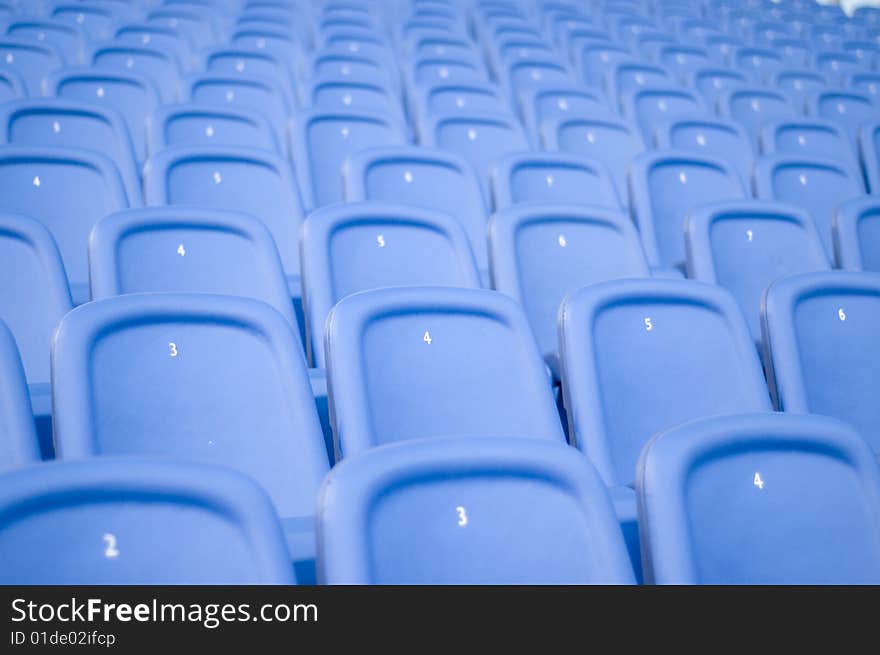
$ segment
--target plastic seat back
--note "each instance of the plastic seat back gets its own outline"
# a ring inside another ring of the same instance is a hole
[[[869,196],[846,202],[838,206],[833,222],[833,235],[835,258],[838,269],[862,270],[880,273],[880,219],[880,205],[875,197]]]

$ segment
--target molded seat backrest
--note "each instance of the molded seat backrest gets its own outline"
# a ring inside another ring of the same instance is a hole
[[[0,143],[24,146],[77,148],[97,152],[111,159],[121,174],[130,206],[140,206],[143,202],[139,173],[131,140],[125,122],[114,109],[97,107],[92,103],[83,103],[56,98],[41,98],[22,100],[0,106]]]
[[[542,353],[557,374],[556,353],[558,347],[557,326],[558,309],[567,293],[584,286],[617,278],[646,277],[650,274],[636,229],[628,215],[618,210],[584,206],[547,204],[513,207],[496,213],[490,223],[489,233],[493,288],[515,298],[524,308]]]
[[[743,181],[748,181],[751,176],[754,155],[749,136],[740,125],[732,121],[717,118],[685,117],[666,123],[659,123],[654,130],[654,143],[657,148],[669,148],[692,151],[696,153],[711,155],[724,160],[735,169]]]
[[[20,75],[29,96],[39,97],[42,93],[42,84],[45,77],[53,71],[61,68],[64,64],[63,59],[59,51],[47,43],[32,41],[28,39],[5,36],[0,39],[0,70],[10,70]]]
[[[714,157],[700,156],[688,151],[668,149],[646,152],[631,163],[629,183],[630,205],[644,245],[649,264],[654,267],[683,267],[685,259],[683,228],[686,215],[700,206],[720,201],[746,197],[745,187],[735,170],[723,160]]]
[[[737,300],[747,320],[753,340],[761,342],[760,303],[764,291],[771,282],[786,275],[818,270],[830,270],[830,264],[817,229],[809,214],[796,206],[755,200],[745,200],[713,204],[691,211],[685,225],[688,277],[711,284],[717,284],[729,290]]]
[[[667,85],[673,83],[672,76],[668,70],[661,66],[635,58],[623,60],[617,63],[607,71],[604,82],[604,88],[613,108],[616,110],[621,107],[622,98],[632,93],[637,89],[644,86]]]
[[[815,221],[829,258],[833,252],[831,237],[831,225],[835,208],[846,201],[862,195],[865,191],[860,177],[846,165],[835,161],[813,157],[803,157],[784,155],[767,155],[757,161],[753,180],[756,198],[787,202],[807,210]]]
[[[660,434],[643,450],[636,487],[639,501],[639,521],[646,582],[653,584],[877,584],[880,579],[880,485],[877,465],[865,443],[849,426],[823,417],[753,414],[696,421]]]
[[[638,125],[645,143],[651,143],[654,125],[660,121],[670,120],[683,116],[690,116],[707,113],[701,98],[687,90],[672,86],[644,86],[622,97],[623,114]]]
[[[600,116],[593,118],[551,119],[545,122],[542,128],[542,139],[545,149],[549,151],[560,151],[584,156],[602,162],[611,172],[618,194],[622,202],[628,203],[627,190],[627,172],[630,162],[645,149],[639,132],[625,122],[609,114],[607,117]]]
[[[320,550],[318,555],[319,581],[325,584],[475,584],[479,583],[502,584],[634,584],[633,574],[609,496],[595,470],[583,456],[567,446],[533,440],[499,439],[433,439],[389,445],[344,462],[332,471],[322,491],[318,524]]]
[[[327,318],[325,346],[330,400],[337,460],[386,443],[429,437],[523,437],[565,442],[550,387],[550,381],[523,311],[512,299],[493,291],[431,287],[414,288],[392,288],[362,292],[340,300]]]
[[[834,90],[816,92],[808,100],[807,107],[810,114],[828,119],[837,123],[845,129],[854,141],[858,138],[858,133],[861,125],[877,119],[878,109],[871,96],[850,91]]]
[[[519,97],[519,106],[525,126],[533,143],[539,144],[541,126],[549,119],[604,113],[609,110],[606,101],[597,90],[566,84],[545,84],[524,91]]]
[[[296,320],[285,276],[274,240],[263,223],[251,215],[210,209],[169,206],[124,211],[109,215],[98,222],[92,232],[89,244],[91,295],[96,300],[125,294],[155,292],[188,293],[212,293],[255,298],[272,306],[293,325]]]
[[[146,203],[152,206],[171,204],[182,205],[194,205],[205,208],[239,211],[251,214],[263,222],[272,234],[277,246],[285,272],[291,278],[299,275],[298,233],[303,211],[296,184],[288,163],[276,155],[250,148],[194,147],[179,147],[167,149],[150,158],[145,168],[144,183]]]
[[[51,19],[22,18],[9,23],[6,27],[6,34],[14,38],[48,44],[55,48],[67,65],[79,65],[84,62],[86,43],[85,33],[78,26]]]
[[[601,162],[582,157],[560,153],[540,153],[536,152],[510,155],[496,161],[491,171],[491,182],[493,206],[496,211],[521,203],[583,204],[615,208],[620,208],[620,200],[609,172]]]
[[[472,167],[462,158],[444,150],[403,146],[366,149],[352,155],[343,171],[346,201],[367,201],[411,205],[444,212],[460,222],[467,234],[480,271],[488,271],[486,240],[487,211],[480,184]]]
[[[628,485],[636,478],[636,463],[643,445],[658,431],[698,417],[770,410],[770,400],[755,347],[736,301],[725,289],[685,280],[656,279],[652,280],[620,280],[586,287],[569,295],[560,311],[560,349],[564,398],[573,442],[588,455],[608,485]]]
[[[811,69],[782,69],[774,75],[771,86],[778,89],[788,96],[797,112],[804,113],[806,108],[806,99],[813,92],[824,88],[828,82],[827,78],[821,73]]]
[[[315,208],[343,200],[343,167],[348,157],[360,151],[375,147],[401,145],[406,143],[403,127],[394,118],[381,114],[368,112],[311,110],[300,113],[294,121],[291,136],[290,148],[296,164],[296,171],[306,207]]]
[[[0,277],[9,282],[2,286],[0,297],[0,319],[14,335],[28,382],[32,384],[48,384],[50,379],[49,356],[52,337],[59,321],[72,307],[71,297],[60,253],[49,231],[36,220],[22,215],[2,213],[0,217]]]
[[[529,150],[529,144],[521,125],[512,117],[497,114],[471,112],[463,114],[436,115],[429,119],[426,129],[421,135],[422,144],[449,150],[469,161],[479,177],[485,198],[489,199],[489,173],[491,165],[497,160],[506,155]]]
[[[716,109],[718,99],[722,93],[729,90],[748,83],[748,79],[744,72],[733,69],[718,67],[701,67],[692,72],[691,76],[690,85],[702,94],[707,107],[711,110]]]
[[[282,517],[311,517],[318,486],[328,467],[327,456],[303,357],[293,326],[268,305],[251,299],[211,294],[181,294],[163,293],[120,296],[83,305],[65,316],[58,329],[52,353],[55,444],[59,459],[75,459],[101,455],[170,457],[231,467],[250,475],[266,489]]]
[[[874,401],[880,367],[880,348],[874,327],[880,312],[880,274],[835,271],[826,273],[809,273],[778,280],[767,289],[762,306],[762,323],[764,346],[770,385],[778,409],[784,412],[821,414],[838,418],[851,424],[869,443],[875,452],[880,453],[880,406]]]
[[[776,121],[764,125],[761,131],[759,141],[762,154],[773,154],[778,153],[794,155],[810,156],[837,160],[854,169],[858,169],[858,162],[851,140],[843,128],[832,122],[818,118],[800,120]]]
[[[123,71],[140,73],[152,79],[158,89],[163,102],[168,103],[180,98],[181,76],[180,64],[174,53],[157,47],[151,47],[121,42],[112,42],[94,49],[90,63],[95,66],[110,68]]]
[[[0,319],[0,399],[0,474],[30,464],[40,462],[40,451],[32,414],[27,384],[14,337]]]
[[[341,299],[353,293],[376,288],[406,286],[442,286],[479,288],[480,280],[467,237],[462,226],[453,216],[415,207],[368,202],[339,204],[313,212],[303,225],[301,244],[304,298],[310,360],[315,366],[324,367],[324,325],[331,308]]]
[[[243,146],[264,149],[274,153],[281,153],[280,142],[271,123],[256,110],[191,103],[178,105],[165,105],[156,110],[147,120],[147,136],[150,155],[171,146]]]
[[[10,70],[0,70],[0,103],[8,102],[26,96],[26,92],[23,80],[17,72]]]
[[[844,269],[862,270],[880,273],[880,219],[880,204],[875,196],[867,196],[846,202],[838,206],[833,222],[834,249],[837,266]]]
[[[142,162],[146,156],[145,122],[150,113],[160,105],[159,91],[151,79],[143,75],[93,66],[92,67],[63,69],[49,76],[46,83],[48,94],[76,101],[95,104],[115,109],[125,120],[138,162]]]
[[[741,124],[749,134],[757,151],[758,139],[761,131],[765,125],[773,121],[798,119],[798,113],[787,96],[780,92],[763,87],[741,87],[723,94],[718,101],[719,114],[732,119]]]
[[[141,460],[98,460],[45,464],[0,476],[0,542],[7,565],[0,572],[2,584],[293,584],[295,579],[280,524],[264,491],[251,480],[232,471],[199,465]]]
[[[0,206],[4,210],[25,214],[39,220],[52,234],[62,255],[74,302],[78,304],[88,300],[88,272],[87,249],[89,232],[96,221],[107,214],[127,207],[128,203],[122,180],[117,169],[109,159],[97,153],[84,150],[6,146],[0,149]]]

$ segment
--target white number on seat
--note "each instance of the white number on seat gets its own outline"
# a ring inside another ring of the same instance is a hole
[[[106,547],[104,553],[105,557],[110,558],[115,558],[119,555],[119,551],[117,547],[117,539],[115,535],[111,533],[106,533],[102,536]]]
[[[764,482],[762,478],[761,477],[759,471],[754,474],[753,484],[761,490],[763,490],[764,486]]]
[[[751,229],[747,229],[746,231],[746,235],[749,242],[752,242],[753,240],[753,232]]]
[[[838,312],[838,316],[841,322],[846,320],[846,314],[843,308],[839,308]]]
[[[178,351],[177,344],[173,342],[169,342],[168,344],[170,357],[177,357],[178,355]]]
[[[468,522],[468,518],[466,513],[466,509],[462,506],[457,506],[456,510],[458,514],[458,526],[462,527],[466,526]]]
[[[653,325],[652,320],[650,317],[646,317],[645,319],[644,317],[644,322],[646,329],[646,331],[650,331],[649,332],[653,330]]]
[[[386,243],[383,235],[379,234],[381,235],[378,235],[376,240],[378,245],[378,247],[383,248],[385,247]]]
[[[176,251],[178,255],[182,257],[186,255],[186,251],[183,244],[180,244],[177,249]]]
[[[429,332],[430,331],[425,331],[424,335],[423,336],[423,340],[427,345],[431,345],[432,343],[432,338]]]

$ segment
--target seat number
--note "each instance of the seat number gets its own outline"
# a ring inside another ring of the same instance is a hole
[[[466,510],[463,506],[457,506],[456,511],[458,515],[458,527],[465,527],[468,523],[468,519],[467,515]]]
[[[429,331],[425,331],[424,335],[423,336],[423,340],[427,345],[431,345],[433,341]]]
[[[169,355],[173,358],[178,356],[178,351],[177,344],[173,342],[169,342],[168,344],[169,350]]]
[[[759,472],[755,472],[753,480],[753,485],[759,489],[759,490],[763,490],[765,484]]]
[[[846,314],[843,308],[839,308],[838,312],[838,316],[840,321],[845,321],[846,319]]]
[[[117,546],[117,539],[115,535],[111,533],[105,533],[103,536],[103,540],[105,545],[104,556],[108,558],[114,558],[118,557],[119,553]]]
[[[648,332],[652,331],[653,329],[653,323],[651,318],[649,317],[645,317],[644,320],[645,327]]]
[[[176,251],[179,256],[183,257],[187,254],[185,248],[183,244],[179,244],[179,245]]]

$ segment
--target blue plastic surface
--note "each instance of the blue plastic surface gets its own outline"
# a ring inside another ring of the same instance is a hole
[[[486,240],[487,207],[476,172],[466,160],[450,152],[438,149],[419,147],[392,147],[363,149],[350,157],[343,171],[346,201],[364,201],[412,205],[446,213],[460,222],[467,234],[481,275],[488,279],[488,260]]]
[[[688,278],[719,285],[729,290],[737,300],[747,320],[753,338],[757,343],[761,341],[760,302],[764,291],[771,282],[787,275],[818,270],[830,270],[830,264],[817,229],[809,214],[800,208],[784,204],[755,200],[743,200],[709,205],[691,211],[685,224]]]
[[[738,87],[721,95],[718,100],[718,111],[719,115],[730,118],[741,124],[746,130],[751,138],[756,151],[761,130],[764,125],[772,121],[794,119],[798,118],[798,113],[788,96],[781,92],[765,87]]]
[[[657,279],[653,280],[619,280],[586,287],[570,294],[560,309],[559,329],[563,388],[571,441],[586,453],[608,485],[630,485],[635,478],[637,460],[643,445],[657,432],[691,419],[707,416],[770,410],[770,400],[755,347],[736,300],[724,289],[692,281]]]
[[[670,148],[691,151],[701,155],[709,153],[728,162],[737,172],[742,180],[750,180],[754,154],[748,135],[742,127],[733,121],[709,117],[685,117],[668,122],[659,122],[654,129],[654,145],[658,148]]]
[[[430,437],[490,437],[495,436],[535,438],[565,442],[546,371],[523,310],[511,299],[494,291],[424,287],[366,291],[343,298],[331,311],[325,327],[325,353],[337,460],[391,442]]]
[[[682,117],[703,114],[708,114],[701,97],[685,89],[672,85],[647,85],[634,89],[631,93],[623,95],[621,99],[622,113],[631,121],[638,125],[645,143],[651,143],[654,127],[656,123]]]
[[[523,203],[581,204],[614,208],[620,208],[620,200],[610,173],[601,162],[578,156],[562,153],[521,153],[507,156],[496,160],[490,171],[493,209],[497,211]]]
[[[464,228],[453,216],[421,208],[372,202],[336,204],[312,213],[303,225],[301,243],[303,288],[309,360],[315,367],[325,366],[324,325],[330,310],[341,299],[353,293],[376,288],[408,286],[441,286],[479,288],[480,278]]]
[[[589,461],[568,446],[527,439],[476,439],[425,440],[384,446],[339,464],[326,479],[319,501],[319,582],[334,584],[634,584],[633,572],[607,491]]]
[[[37,43],[26,38],[17,38],[3,35],[0,39],[0,70],[10,70],[19,75],[24,84],[27,91],[27,95],[35,97],[42,95],[42,86],[43,78],[53,71],[61,68],[64,64],[62,56],[57,49],[46,43]]]
[[[629,191],[632,213],[639,230],[649,264],[653,267],[683,268],[685,260],[683,232],[685,219],[690,212],[702,205],[746,197],[745,188],[736,171],[722,159],[681,150],[667,149],[646,152],[635,159],[630,166]]]
[[[181,65],[174,53],[160,48],[122,42],[110,42],[93,50],[89,64],[100,67],[105,67],[122,71],[139,73],[151,79],[159,90],[160,96],[165,103],[173,102],[179,99],[181,91]]]
[[[646,583],[654,584],[877,584],[880,579],[880,474],[867,445],[849,426],[823,417],[755,414],[695,421],[660,434],[646,446],[639,463],[638,491],[640,528]]]
[[[784,412],[821,414],[838,418],[852,425],[868,442],[880,454],[880,405],[874,401],[880,366],[880,347],[873,324],[880,312],[880,274],[836,271],[826,273],[809,273],[778,280],[767,289],[762,304],[762,331],[769,384],[777,409]]]
[[[797,120],[776,121],[765,124],[761,130],[759,138],[761,151],[764,155],[777,153],[838,160],[854,170],[858,170],[858,163],[851,139],[843,129],[833,122],[817,118],[810,118]]]
[[[33,585],[54,584],[126,585],[139,584],[292,584],[296,582],[279,523],[265,492],[245,476],[219,468],[163,461],[101,459],[84,462],[43,464],[0,476],[0,546],[4,553],[4,565],[0,571],[1,584]]]
[[[40,461],[40,450],[31,410],[31,406],[25,375],[13,335],[7,328],[4,322],[0,320],[0,395],[0,474]]]
[[[628,216],[619,210],[575,205],[542,204],[515,207],[496,213],[490,222],[489,233],[493,288],[517,300],[525,310],[542,354],[555,375],[559,376],[557,356],[557,316],[560,305],[566,294],[581,287],[617,278],[650,276],[637,231]]]
[[[846,165],[833,160],[782,154],[762,156],[756,163],[753,181],[755,196],[762,199],[781,201],[801,207],[810,213],[816,224],[829,258],[834,254],[831,238],[831,225],[834,211],[839,204],[864,194],[864,187],[860,176]]]
[[[255,298],[272,306],[294,326],[296,320],[287,283],[273,238],[262,222],[249,214],[182,206],[168,206],[123,211],[104,217],[94,226],[89,243],[91,297],[96,300],[125,294],[155,292],[188,293],[211,293]]]
[[[862,270],[880,273],[880,201],[875,197],[868,196],[843,203],[837,207],[832,225],[835,258],[837,267],[843,269]]]

